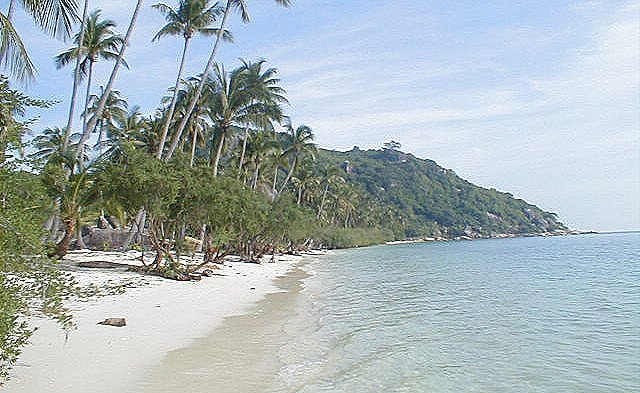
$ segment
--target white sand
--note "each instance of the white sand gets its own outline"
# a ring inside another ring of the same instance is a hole
[[[277,291],[273,279],[285,275],[302,257],[279,256],[276,263],[255,264],[238,262],[227,263],[214,273],[226,275],[206,278],[198,282],[179,282],[127,272],[111,272],[100,269],[84,269],[73,273],[81,283],[116,281],[133,283],[136,287],[127,289],[126,293],[98,298],[87,302],[77,302],[70,305],[73,309],[77,327],[65,342],[65,334],[54,322],[38,319],[31,321],[39,328],[32,338],[32,345],[25,348],[11,379],[2,390],[8,392],[63,392],[70,393],[131,392],[144,370],[160,362],[167,352],[187,346],[195,338],[205,336],[228,316],[242,314],[268,293]],[[135,253],[114,253],[78,252],[71,255],[74,260],[131,261]],[[117,327],[97,325],[104,318],[126,318],[127,326]]]

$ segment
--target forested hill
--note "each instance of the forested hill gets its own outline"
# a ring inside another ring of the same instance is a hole
[[[352,151],[343,152],[321,149],[317,160],[326,167],[340,167],[347,182],[351,183],[370,200],[382,205],[395,212],[389,216],[397,219],[406,237],[439,236],[450,238],[466,236],[471,238],[496,236],[502,234],[528,234],[566,231],[566,227],[559,221],[555,213],[546,212],[523,200],[514,198],[511,194],[477,186],[457,176],[455,172],[441,167],[431,160],[422,159],[392,148],[377,150],[361,150],[355,147]]]

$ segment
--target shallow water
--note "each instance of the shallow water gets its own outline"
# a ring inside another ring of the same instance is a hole
[[[545,238],[528,238],[384,246],[338,251],[310,262],[305,268],[313,275],[305,280],[300,302],[301,312],[283,322],[283,341],[278,350],[279,370],[276,382],[267,391],[310,393],[321,392],[613,392],[640,392],[640,233]]]

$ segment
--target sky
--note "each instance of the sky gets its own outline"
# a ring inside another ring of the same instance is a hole
[[[640,0],[522,0],[518,1],[434,0],[295,0],[293,7],[285,9],[268,0],[248,0],[252,21],[244,25],[236,14],[229,25],[236,42],[222,46],[218,60],[230,69],[239,65],[239,57],[250,60],[263,59],[278,70],[291,104],[286,110],[295,124],[307,124],[314,130],[319,146],[347,151],[354,147],[379,149],[386,140],[401,142],[403,150],[433,160],[475,184],[507,191],[556,214],[571,228],[604,231],[640,229]],[[168,37],[154,43],[150,40],[165,21],[147,0],[126,56],[130,69],[121,71],[115,89],[146,112],[152,112],[175,79],[182,44],[181,37]],[[49,126],[65,126],[72,80],[72,69],[55,70],[53,57],[71,45],[43,35],[23,12],[18,12],[14,21],[38,69],[38,78],[25,89],[30,96],[61,101],[52,109],[40,113],[40,120],[32,127],[36,132]],[[100,8],[104,16],[116,21],[120,32],[125,33],[135,0],[90,0],[90,9]],[[212,38],[195,38],[187,63],[187,75],[202,72],[213,42]],[[100,62],[96,72],[97,85],[106,83],[112,64]],[[8,1],[2,0],[0,7],[5,12]],[[165,0],[174,7],[177,0]]]

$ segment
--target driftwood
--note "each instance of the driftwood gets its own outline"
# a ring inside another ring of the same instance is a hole
[[[128,268],[132,266],[132,265],[118,263],[106,261],[85,261],[83,262],[79,262],[78,265],[79,267],[88,268],[100,268],[104,269],[119,268]]]

